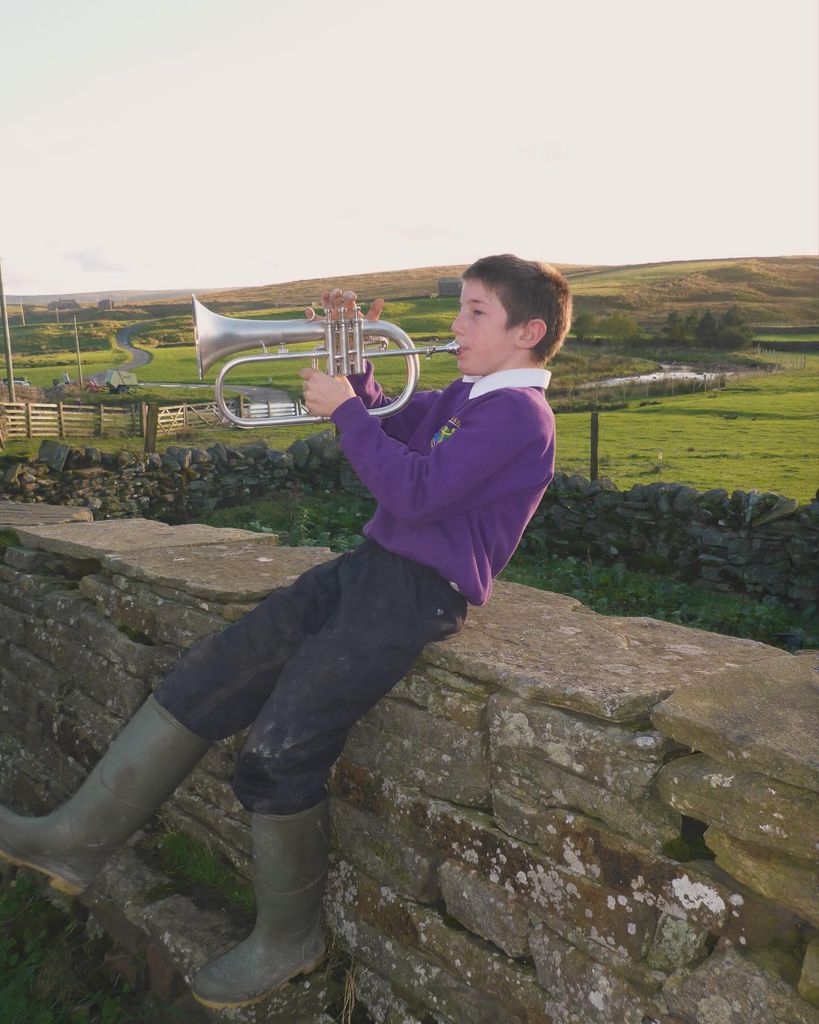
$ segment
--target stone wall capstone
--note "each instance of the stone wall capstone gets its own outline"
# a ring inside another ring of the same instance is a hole
[[[524,544],[549,552],[652,570],[712,589],[745,593],[760,599],[769,598],[801,610],[815,608],[819,597],[819,498],[801,506],[795,500],[766,492],[714,489],[702,493],[681,484],[657,482],[620,491],[607,477],[591,482],[580,476],[557,473],[525,535]],[[96,519],[144,516],[172,523],[187,522],[209,512],[298,486],[322,490],[343,489],[364,492],[331,432],[325,431],[296,442],[284,453],[259,442],[229,448],[219,442],[207,449],[171,446],[161,453],[138,457],[124,451],[111,457],[93,448],[72,448],[52,441],[43,443],[40,462],[0,461],[0,495],[15,500],[89,506]]]
[[[375,1024],[811,1024],[819,1023],[819,901],[816,888],[819,774],[816,653],[791,655],[768,646],[646,619],[599,616],[568,597],[501,583],[488,607],[472,609],[460,636],[428,647],[409,674],[352,731],[331,779],[335,855],[324,910],[333,942],[354,960],[357,997]],[[0,563],[0,801],[32,814],[48,810],[74,790],[114,735],[186,648],[254,606],[268,591],[331,554],[326,549],[278,547],[268,535],[142,520],[116,520],[21,529]],[[188,980],[197,966],[239,938],[248,925],[163,874],[150,854],[152,828],[175,829],[218,852],[241,874],[250,877],[249,818],[231,793],[229,779],[242,736],[215,745],[146,832],[114,859],[82,898],[97,926]],[[339,991],[332,971],[320,968],[309,978],[292,981],[267,1002],[241,1011],[208,1011],[214,1021],[326,1024]]]

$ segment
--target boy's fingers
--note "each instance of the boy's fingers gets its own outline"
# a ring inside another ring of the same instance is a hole
[[[380,319],[380,316],[385,304],[385,299],[380,298],[373,301],[368,310],[365,319],[372,321]]]

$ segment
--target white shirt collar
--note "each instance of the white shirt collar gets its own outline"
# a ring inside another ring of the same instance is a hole
[[[474,384],[469,395],[470,400],[499,389],[513,387],[536,387],[546,390],[550,382],[551,372],[542,368],[518,368],[498,371],[484,376],[466,376],[462,378],[463,382]]]

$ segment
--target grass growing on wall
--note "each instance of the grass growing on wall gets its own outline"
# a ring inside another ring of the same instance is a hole
[[[53,905],[45,895],[44,884],[20,873],[0,887],[0,1024],[159,1024],[183,1024],[184,1019],[171,1008],[160,1006],[154,998],[138,994],[122,979],[115,981],[101,968],[107,943],[89,939],[81,920]]]

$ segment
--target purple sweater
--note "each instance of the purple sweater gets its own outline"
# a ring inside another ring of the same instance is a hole
[[[403,411],[387,418],[370,417],[366,409],[388,404],[367,363],[367,373],[349,378],[357,394],[337,408],[331,418],[339,430],[341,447],[357,474],[379,503],[373,518],[364,526],[364,534],[388,550],[436,569],[444,578],[456,584],[470,604],[482,605],[491,597],[493,579],[509,561],[554,472],[554,418],[542,389],[549,382],[547,371],[506,371],[483,378],[457,380],[441,392],[418,392]],[[508,386],[508,381],[537,380],[542,374],[542,386]]]

